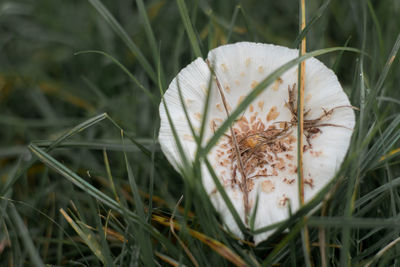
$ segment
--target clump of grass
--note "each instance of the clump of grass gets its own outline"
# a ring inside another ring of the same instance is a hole
[[[110,265],[225,265],[252,266],[276,264],[283,266],[304,265],[306,260],[300,247],[304,245],[300,233],[304,226],[309,228],[310,259],[314,265],[397,265],[399,256],[399,166],[400,110],[398,50],[400,46],[399,17],[400,6],[394,1],[307,2],[308,25],[300,35],[297,30],[298,5],[287,1],[266,3],[262,1],[244,2],[234,6],[229,0],[210,3],[199,1],[136,1],[64,1],[61,7],[50,0],[29,1],[17,0],[0,3],[0,63],[0,122],[2,126],[0,156],[0,265]],[[156,139],[158,126],[158,105],[168,83],[178,70],[196,57],[221,44],[246,40],[297,46],[305,34],[309,53],[305,57],[323,55],[320,59],[335,69],[354,106],[358,106],[357,124],[348,155],[333,182],[287,221],[258,231],[275,230],[275,235],[256,247],[248,240],[238,240],[223,229],[219,219],[201,185],[200,163],[203,159],[210,169],[210,164],[204,156],[261,89],[291,66],[298,64],[303,58],[286,65],[262,82],[231,115],[200,153],[194,164],[188,162],[180,175],[175,172],[161,153]],[[73,54],[94,49],[97,54]],[[329,47],[344,47],[360,53],[347,53],[346,49]],[[315,209],[313,215],[304,220],[303,216]]]

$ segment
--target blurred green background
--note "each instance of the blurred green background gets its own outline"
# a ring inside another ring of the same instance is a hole
[[[109,54],[126,67],[142,85],[160,100],[159,88],[133,52],[132,43],[141,51],[153,71],[157,70],[156,62],[159,54],[164,74],[162,80],[163,90],[180,69],[192,61],[194,57],[176,1],[158,0],[144,1],[146,13],[155,37],[156,48],[149,39],[145,24],[135,0],[101,0],[105,7],[121,26],[122,32],[102,10],[98,1],[68,0],[0,0],[0,266],[36,265],[31,245],[45,263],[63,265],[96,265],[100,263],[78,239],[58,210],[70,208],[73,202],[85,222],[93,226],[97,213],[87,192],[82,191],[38,161],[28,167],[28,163],[34,158],[26,146],[32,142],[43,148],[67,130],[92,117],[105,112],[138,142],[154,153],[164,165],[155,172],[151,161],[134,145],[122,145],[120,131],[106,120],[94,125],[64,142],[61,148],[53,151],[52,156],[108,195],[114,195],[108,183],[103,149],[107,150],[111,171],[121,198],[129,198],[123,190],[128,184],[122,148],[127,149],[133,172],[141,192],[149,192],[149,177],[154,177],[154,194],[161,197],[166,203],[154,201],[155,209],[169,214],[182,193],[184,183],[163,158],[156,139],[159,124],[158,107],[108,56],[92,53],[74,55],[78,51],[97,50]],[[400,0],[356,1],[334,0],[330,1],[307,0],[307,21],[313,22],[307,35],[307,51],[336,46],[357,47],[367,55],[362,59],[355,53],[332,53],[319,57],[327,66],[333,68],[354,105],[359,107],[362,100],[360,88],[364,88],[367,96],[378,84],[400,32]],[[295,47],[298,34],[298,3],[294,1],[277,1],[185,0],[203,55],[218,45],[240,41],[254,41]],[[400,70],[398,57],[393,59],[376,102],[365,115],[365,133],[375,121],[383,127],[377,132],[398,115],[400,100]],[[357,183],[362,180],[356,199],[399,176],[397,140],[380,145],[385,148],[374,156],[375,163],[382,156],[391,151],[393,155],[390,161],[363,172]],[[398,232],[383,233],[377,227],[375,232],[351,234],[351,254],[360,262],[370,258],[389,243]],[[394,189],[369,206],[359,216],[365,216],[397,218],[400,209],[398,193]],[[128,249],[127,256],[120,256],[121,246],[110,241],[111,254],[121,261],[121,267],[127,263],[144,264],[143,255],[136,255],[133,248]],[[228,266],[230,262],[196,243],[196,253],[203,253],[202,265],[209,261]],[[337,266],[338,250],[330,249],[328,258]],[[344,207],[337,203],[330,211],[332,215],[341,215]],[[330,243],[336,243],[341,231],[336,231],[330,237]],[[256,261],[263,260],[265,254],[255,251]],[[289,266],[290,261],[281,257],[276,262]],[[191,263],[181,250],[181,261],[186,264]],[[125,227],[117,224],[114,228],[124,235]],[[345,196],[345,182],[339,190],[338,196]],[[371,137],[371,142],[365,149],[371,148],[375,137]],[[239,251],[238,245],[230,245],[231,249]],[[22,220],[26,228],[18,224],[18,218]],[[158,257],[157,261],[163,265],[166,261]],[[143,193],[145,205],[150,203]],[[400,131],[396,124],[393,131]]]
[[[129,68],[145,87],[155,93],[159,93],[128,48],[99,13],[86,1],[73,0],[63,1],[9,1],[3,0],[1,4],[0,61],[1,81],[1,140],[4,144],[0,156],[12,152],[6,145],[24,145],[35,139],[47,139],[61,129],[74,125],[83,118],[106,111],[116,120],[123,123],[126,130],[132,131],[139,136],[151,136],[157,111],[122,71],[109,60],[101,56],[91,54],[74,56],[75,52],[86,50],[101,50],[113,56]],[[195,25],[201,42],[203,54],[212,48],[224,43],[245,40],[293,46],[298,33],[298,4],[290,1],[219,1],[215,3],[204,1],[188,1],[189,8],[199,2]],[[189,63],[193,58],[188,41],[185,35],[176,3],[172,1],[146,1],[146,7],[158,43],[167,83],[176,75],[179,69]],[[344,45],[361,47],[363,20],[358,1],[332,1],[308,34],[308,50]],[[399,27],[399,1],[371,1],[376,17],[369,15],[367,28],[369,32],[365,45],[373,60],[366,68],[382,67],[396,38]],[[140,49],[148,60],[152,62],[152,56],[141,20],[134,1],[102,1]],[[337,69],[337,74],[345,87],[351,83],[354,75],[354,55],[347,55]],[[308,17],[312,17],[324,2],[310,0],[307,4]],[[236,6],[240,3],[243,8],[238,12],[234,28],[229,28]],[[328,66],[332,66],[337,55],[330,55],[321,58]],[[15,156],[21,151],[14,147]]]

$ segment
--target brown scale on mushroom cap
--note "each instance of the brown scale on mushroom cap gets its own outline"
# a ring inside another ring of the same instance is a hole
[[[282,153],[287,153],[294,150],[292,144],[294,139],[288,129],[278,129],[273,123],[267,127],[267,122],[263,121],[253,107],[250,109],[250,113],[255,112],[250,115],[250,120],[243,116],[234,123],[232,129],[239,147],[239,155],[244,165],[244,174],[247,180],[250,180],[272,176],[276,176],[281,172],[287,168],[284,154],[280,155]],[[238,163],[238,157],[234,147],[234,139],[229,135],[225,135],[224,140],[221,144],[227,151],[226,156],[231,160],[230,164],[231,178],[231,186],[239,185],[240,181],[238,177],[240,175]],[[226,167],[225,155],[220,157],[221,153],[218,153],[216,159]],[[247,195],[254,187],[249,185]],[[271,109],[276,110],[276,107]],[[253,183],[248,184],[253,185]]]
[[[318,117],[314,119],[309,119],[307,115],[309,114],[311,110],[306,110],[304,113],[304,133],[308,146],[303,147],[305,152],[312,147],[310,140],[314,138],[323,131],[319,127],[326,127],[326,126],[347,128],[347,127],[340,125],[328,123],[321,123],[321,121],[330,117],[336,109],[344,108],[358,109],[353,106],[345,105],[341,106],[334,107],[328,110],[322,108],[323,114]],[[295,90],[296,84],[294,83],[292,87],[288,86],[288,102],[286,102],[285,107],[288,108],[292,116],[290,123],[285,121],[283,122],[275,122],[278,123],[284,123],[288,127],[296,126],[298,122],[297,113],[296,93]]]

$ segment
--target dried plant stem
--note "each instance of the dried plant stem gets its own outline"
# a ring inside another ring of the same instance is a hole
[[[299,73],[298,104],[297,108],[298,120],[298,170],[299,192],[299,196],[300,206],[304,206],[304,190],[303,151],[304,143],[303,145],[304,125],[304,99],[305,77],[305,61],[301,61],[299,68]],[[306,225],[305,225],[302,231],[303,246],[305,261],[307,266],[311,266],[311,260],[309,238],[308,229]],[[300,0],[300,20],[300,33],[304,30],[306,25],[305,16],[305,0]],[[300,55],[298,56],[303,56],[306,52],[306,40],[305,35],[301,42],[300,47]],[[305,216],[302,220],[306,220]]]
[[[300,204],[303,205],[304,203],[304,190],[303,167],[303,149],[304,143],[303,145],[304,125],[304,97],[305,75],[305,61],[300,62],[299,76],[299,80],[298,101],[298,113],[297,111],[298,117],[298,174],[300,185],[300,193],[299,191]],[[301,0],[301,22],[300,33],[305,27],[305,0]],[[306,38],[304,37],[301,42],[300,49],[300,56],[304,55],[306,51]]]
[[[243,193],[244,210],[245,218],[245,223],[247,226],[248,222],[248,216],[250,213],[250,208],[248,194],[249,192],[247,186],[247,179],[244,166],[236,136],[236,135],[232,127],[233,126],[230,126],[230,130],[232,139],[234,146],[235,152],[237,159],[239,167],[239,171],[241,175],[242,180],[240,184],[240,187]],[[217,77],[213,71],[212,72],[214,75],[216,83],[227,117],[229,117],[229,111],[227,105],[226,99],[221,85]],[[207,63],[210,69],[211,71],[212,69],[208,60],[206,60]]]
[[[365,267],[369,267],[370,266],[377,260],[385,253],[391,248],[396,245],[396,244],[400,242],[400,237],[398,237],[383,248],[365,265]]]

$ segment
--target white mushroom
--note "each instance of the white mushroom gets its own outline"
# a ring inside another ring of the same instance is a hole
[[[254,225],[256,229],[287,219],[289,202],[293,213],[299,209],[299,203],[297,179],[297,125],[296,112],[298,75],[296,66],[287,71],[251,103],[243,114],[232,126],[239,150],[235,150],[234,139],[229,129],[208,154],[208,158],[244,224],[248,227],[248,218],[254,211],[257,194],[259,195],[259,202]],[[208,62],[212,65],[216,77],[211,84],[211,95],[204,144],[213,136],[214,132],[227,117],[227,112],[234,110],[243,98],[261,81],[279,67],[298,56],[298,50],[267,44],[242,42],[219,47],[209,52],[207,62],[200,57],[183,69],[171,83],[163,98],[169,110],[184,150],[189,160],[194,160],[197,148],[182,107],[178,89],[178,82],[192,124],[197,132],[200,126],[211,74]],[[305,91],[304,156],[305,202],[310,199],[333,178],[347,151],[355,122],[354,112],[335,74],[322,63],[313,57],[306,61]],[[220,213],[227,228],[241,238],[242,234],[216,188],[212,178],[206,167],[202,166],[203,184],[215,207]],[[163,104],[160,104],[161,125],[159,135],[159,142],[164,153],[173,166],[178,170],[182,163]],[[265,240],[273,231],[253,236],[256,243]],[[225,106],[222,100],[220,89],[226,100]]]

